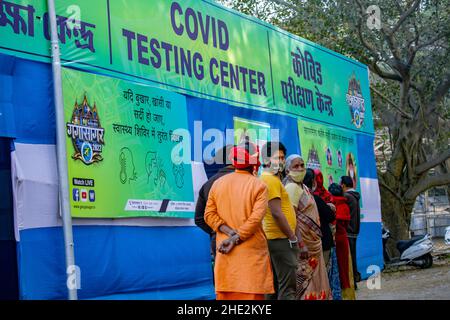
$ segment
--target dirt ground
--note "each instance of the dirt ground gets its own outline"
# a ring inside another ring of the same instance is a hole
[[[369,289],[365,280],[358,283],[357,300],[450,300],[450,247],[443,242],[443,239],[433,239],[434,245],[434,250],[433,254],[434,258],[433,265],[430,269],[422,269],[411,267],[390,268],[383,271],[381,275],[380,289]]]

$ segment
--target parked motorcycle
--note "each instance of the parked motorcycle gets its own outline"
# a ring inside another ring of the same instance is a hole
[[[446,230],[445,237],[445,243],[448,245],[450,245],[450,226],[449,226],[444,230]]]
[[[388,266],[393,266],[410,265],[422,268],[428,268],[432,266],[433,262],[432,252],[433,248],[433,244],[431,235],[427,234],[419,236],[416,236],[408,240],[397,240],[396,247],[400,254],[400,258],[392,258],[388,252],[386,244],[392,237],[389,230],[383,226],[382,228],[383,254],[385,261]],[[446,233],[449,233],[448,229]]]

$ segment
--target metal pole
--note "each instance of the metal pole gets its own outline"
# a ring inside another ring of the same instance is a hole
[[[53,80],[55,112],[56,118],[56,133],[57,161],[59,185],[59,205],[63,222],[63,226],[65,249],[65,256],[67,280],[68,296],[69,300],[77,300],[77,277],[75,265],[73,236],[72,229],[72,220],[70,210],[68,179],[68,171],[66,157],[64,110],[62,88],[61,67],[59,41],[57,32],[56,15],[54,0],[48,0],[48,12],[50,20]]]

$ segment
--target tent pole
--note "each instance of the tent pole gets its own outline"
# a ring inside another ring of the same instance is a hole
[[[52,67],[53,73],[54,101],[56,121],[56,137],[58,177],[59,187],[59,205],[63,222],[63,226],[65,249],[65,255],[68,295],[68,300],[77,300],[77,290],[78,282],[75,263],[72,227],[72,220],[70,211],[68,177],[68,170],[66,158],[65,129],[63,97],[62,89],[61,66],[59,41],[57,32],[56,13],[54,0],[47,0],[51,34]]]

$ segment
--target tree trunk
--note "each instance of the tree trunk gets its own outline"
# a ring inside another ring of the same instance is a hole
[[[412,206],[406,205],[400,201],[398,197],[394,196],[387,188],[380,184],[381,208],[383,224],[390,230],[392,238],[387,243],[388,248],[391,258],[398,257],[399,253],[395,245],[398,240],[404,240],[409,239],[409,230],[411,218]]]
[[[450,184],[449,184],[446,189],[447,189],[447,194],[448,202],[450,205]]]

